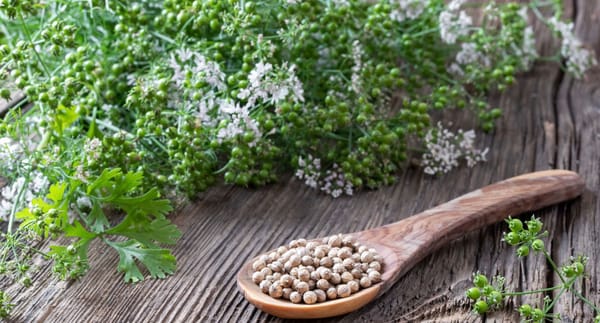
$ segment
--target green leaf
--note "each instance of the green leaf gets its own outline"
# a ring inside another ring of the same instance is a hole
[[[59,184],[54,184],[50,186],[49,191],[48,195],[47,193],[47,198],[51,200],[56,204],[57,204],[62,201],[67,185],[66,183],[57,183]]]
[[[156,188],[152,188],[143,195],[135,197],[121,197],[113,199],[111,202],[118,206],[129,213],[136,212],[141,212],[144,214],[151,214],[157,216],[164,216],[173,210],[169,200],[165,199],[157,199],[160,195]]]
[[[74,107],[69,108],[62,105],[59,105],[56,112],[54,121],[52,124],[52,128],[60,134],[77,120],[79,117],[78,113],[76,112],[76,108]]]
[[[86,223],[95,233],[99,233],[104,232],[105,228],[109,226],[109,222],[103,210],[99,201],[92,200],[92,209],[87,216],[82,217]]]
[[[182,234],[180,230],[166,218],[159,218],[150,222],[145,217],[138,213],[129,213],[120,224],[106,231],[106,233],[124,236],[138,241],[146,247],[159,247],[154,243],[175,244]]]
[[[90,240],[95,238],[99,235],[86,230],[85,228],[79,221],[75,220],[72,224],[65,227],[64,232],[66,237],[76,237],[86,240],[84,239],[88,239]]]
[[[165,278],[175,272],[176,268],[176,259],[168,249],[164,249],[152,248],[154,249],[145,248],[138,242],[133,240],[129,240],[122,242],[114,242],[105,240],[106,243],[115,249],[118,253],[120,258],[118,266],[118,271],[124,273],[124,281],[136,283],[134,282],[142,281],[144,277],[136,263],[136,260],[146,267],[152,278]]]
[[[101,187],[110,187],[110,183],[112,179],[116,177],[121,175],[122,173],[120,168],[114,168],[110,169],[104,169],[100,176],[93,182],[89,184],[86,191],[89,196],[92,192]]]

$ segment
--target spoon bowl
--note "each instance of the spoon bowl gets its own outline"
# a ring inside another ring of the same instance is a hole
[[[248,301],[263,311],[282,318],[309,319],[337,316],[359,309],[387,291],[398,279],[422,259],[435,250],[453,240],[469,232],[500,221],[511,215],[517,215],[524,212],[538,209],[577,197],[583,192],[584,182],[576,172],[561,170],[548,170],[517,176],[479,189],[416,215],[404,219],[398,222],[367,230],[349,234],[360,243],[376,250],[383,258],[381,281],[348,297],[314,304],[295,304],[289,301],[273,298],[261,292],[260,288],[252,280],[252,264],[258,257],[251,260],[242,267],[237,276],[238,287]]]

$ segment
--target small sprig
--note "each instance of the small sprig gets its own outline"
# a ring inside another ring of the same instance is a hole
[[[541,220],[533,215],[525,224],[519,219],[509,217],[506,221],[510,231],[504,234],[502,240],[508,244],[517,247],[516,253],[519,258],[527,257],[531,250],[544,255],[547,261],[562,282],[555,286],[537,290],[514,292],[504,290],[504,277],[496,276],[493,283],[489,285],[487,276],[480,273],[473,274],[473,287],[466,291],[466,295],[473,303],[472,308],[474,313],[481,315],[500,306],[503,300],[509,297],[536,294],[544,295],[554,291],[557,295],[554,299],[547,295],[543,299],[543,306],[538,307],[527,304],[523,304],[517,309],[524,322],[543,322],[547,320],[553,320],[560,319],[560,313],[552,313],[552,309],[560,297],[565,293],[571,293],[593,309],[599,315],[595,317],[595,322],[600,322],[600,309],[576,290],[575,285],[576,281],[585,276],[585,268],[588,258],[584,256],[571,257],[570,262],[558,268],[545,247],[543,239],[548,236],[548,231],[542,231],[543,225]]]

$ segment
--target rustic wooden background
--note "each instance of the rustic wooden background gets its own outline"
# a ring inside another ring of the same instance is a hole
[[[312,238],[342,232],[351,232],[396,221],[490,183],[527,172],[552,168],[569,169],[579,172],[585,179],[586,191],[580,199],[538,211],[550,232],[547,245],[558,263],[566,262],[570,256],[583,253],[589,256],[588,276],[581,286],[585,295],[600,305],[600,247],[597,240],[600,235],[600,206],[598,202],[600,161],[600,67],[591,71],[584,80],[576,80],[562,72],[554,63],[539,63],[532,72],[519,76],[517,84],[501,95],[492,95],[490,104],[501,107],[506,113],[493,133],[482,136],[483,143],[491,147],[488,162],[472,169],[463,168],[438,178],[429,177],[414,169],[401,175],[397,184],[377,191],[360,192],[353,198],[332,199],[316,193],[292,178],[281,183],[254,190],[230,187],[214,188],[172,217],[185,234],[175,249],[179,267],[175,276],[165,280],[150,280],[134,285],[125,285],[116,270],[117,256],[113,251],[93,246],[90,273],[79,281],[67,283],[52,279],[48,267],[42,267],[34,279],[35,285],[28,290],[16,285],[9,287],[13,292],[20,291],[12,322],[280,322],[281,320],[261,312],[245,301],[236,288],[235,274],[242,264],[252,256],[298,237]],[[531,256],[523,261],[516,260],[513,249],[500,242],[506,224],[499,224],[468,234],[424,259],[379,300],[351,314],[321,322],[383,322],[410,321],[465,322],[469,321],[514,322],[520,320],[514,308],[527,298],[508,303],[506,309],[481,318],[470,313],[470,306],[463,296],[473,272],[479,270],[490,275],[501,274],[506,276],[509,289],[541,288],[558,283],[547,263],[540,257]],[[574,0],[566,1],[566,15],[574,19],[578,36],[600,53],[600,0]],[[590,322],[595,315],[576,298],[562,297],[554,309],[566,322]],[[537,25],[538,48],[547,54],[558,45],[548,40],[549,31]],[[459,122],[471,122],[461,115]]]

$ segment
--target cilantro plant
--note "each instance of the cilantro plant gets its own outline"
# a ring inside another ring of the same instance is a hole
[[[523,304],[517,309],[524,322],[544,322],[550,320],[561,320],[560,313],[553,313],[552,309],[560,297],[564,294],[569,293],[578,298],[585,304],[593,309],[596,314],[595,322],[600,322],[600,308],[578,291],[577,282],[585,279],[585,268],[588,258],[584,256],[572,257],[569,263],[558,266],[548,252],[542,239],[548,235],[548,231],[542,231],[543,222],[534,216],[524,224],[520,219],[507,218],[510,232],[504,234],[503,241],[512,246],[517,247],[516,253],[519,258],[527,257],[531,251],[536,254],[542,254],[561,282],[555,286],[537,290],[525,291],[507,291],[504,287],[505,277],[497,276],[491,280],[480,272],[473,275],[473,287],[467,290],[466,295],[472,302],[473,313],[483,315],[492,310],[503,306],[506,298],[535,294],[544,295],[542,304],[535,305]]]
[[[162,245],[175,242],[178,232],[165,217],[170,209],[159,195],[179,204],[182,196],[193,197],[218,182],[254,187],[276,181],[284,172],[294,172],[299,180],[334,197],[391,183],[413,158],[421,159],[424,172],[434,175],[447,172],[465,162],[470,167],[486,159],[487,148],[479,148],[474,130],[445,129],[452,120],[431,121],[436,110],[469,109],[483,131],[490,131],[503,111],[488,104],[485,95],[511,86],[519,72],[528,70],[538,58],[553,60],[580,78],[597,60],[573,34],[573,25],[563,20],[560,0],[475,5],[464,1],[422,0],[272,0],[266,1],[210,0],[70,1],[0,0],[0,98],[15,98],[18,91],[26,95],[26,101],[12,109],[0,124],[0,174],[8,183],[0,192],[0,217],[7,222],[0,261],[2,274],[30,285],[31,255],[37,253],[54,260],[55,272],[64,279],[77,278],[87,270],[87,247],[94,238],[117,250],[121,258],[118,267],[128,282],[143,279],[142,264],[154,278],[174,272],[174,258]],[[531,23],[539,19],[561,40],[561,46],[552,57],[540,57]],[[67,245],[39,251],[37,240],[72,241]],[[1,315],[10,309],[8,295],[0,294]],[[475,23],[472,12],[479,11],[483,19]]]

